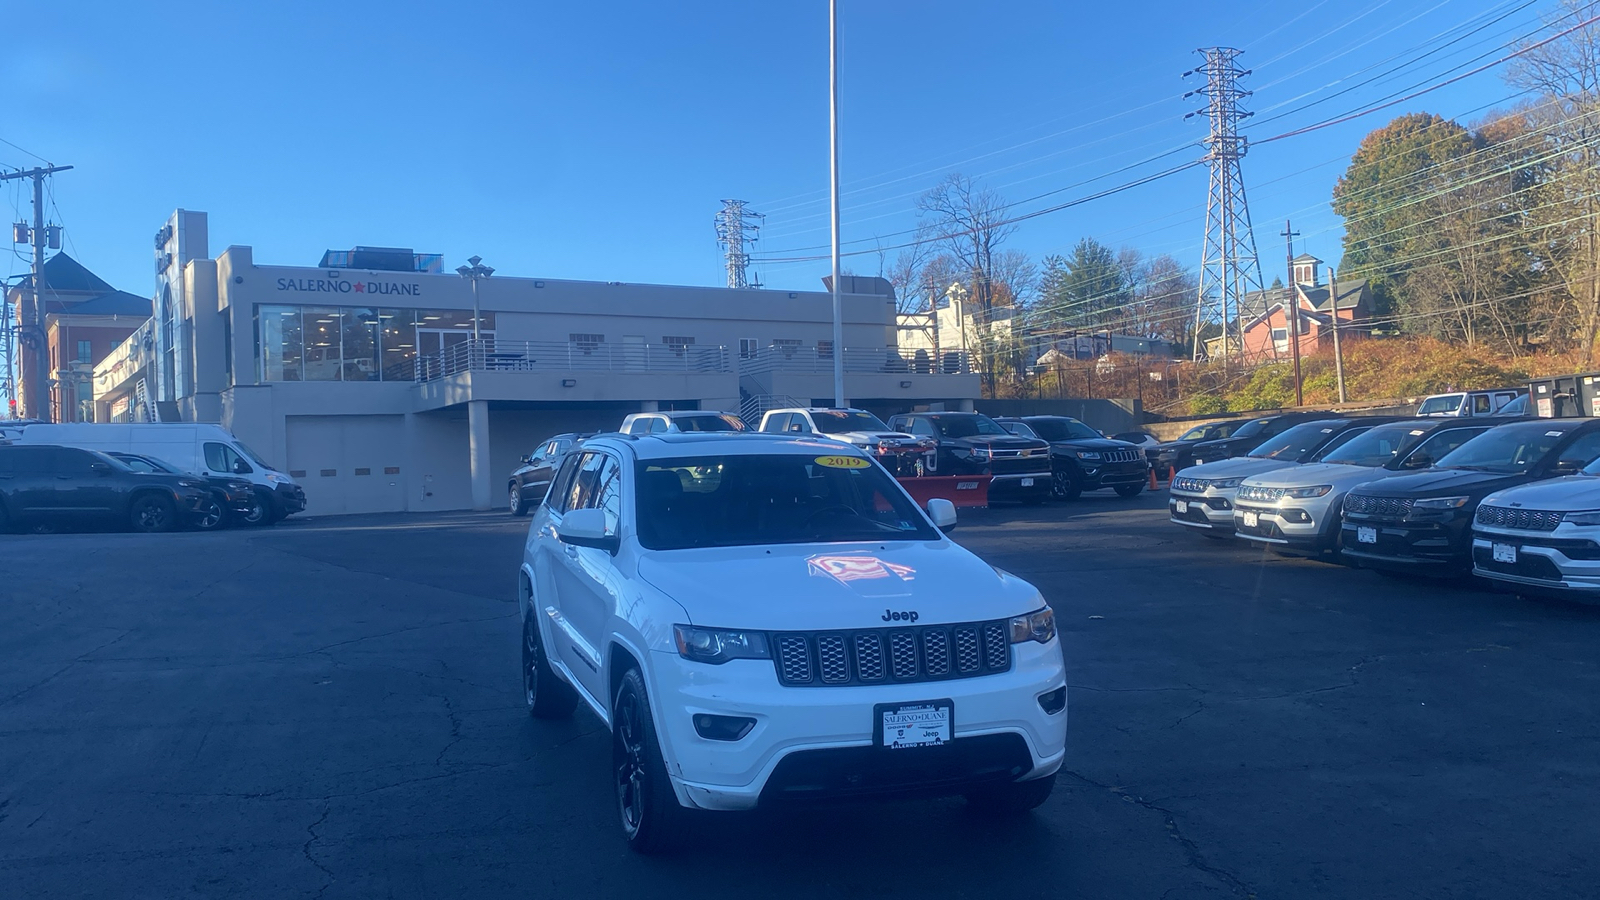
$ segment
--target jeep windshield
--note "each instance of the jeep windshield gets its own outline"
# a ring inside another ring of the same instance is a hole
[[[958,439],[982,435],[999,436],[1007,436],[1011,434],[987,416],[979,415],[954,417],[930,417],[942,437]]]
[[[747,429],[742,421],[730,415],[720,414],[676,417],[673,422],[680,432],[726,432],[743,431]]]
[[[1305,423],[1290,428],[1252,450],[1246,455],[1253,458],[1291,460],[1299,460],[1328,442],[1343,423],[1325,420]]]
[[[1048,441],[1064,441],[1084,439],[1096,439],[1102,437],[1098,432],[1078,420],[1068,418],[1054,419],[1031,419],[1028,423],[1039,436]]]
[[[882,468],[856,456],[777,454],[716,456],[647,460],[637,462],[637,531],[641,545],[652,550],[849,541],[937,541],[938,533]]]
[[[858,410],[851,411],[830,410],[826,411],[814,411],[810,413],[815,429],[819,432],[829,434],[837,434],[853,432],[887,432],[892,430],[877,417],[869,412]]]
[[[1465,395],[1460,393],[1443,395],[1427,398],[1418,409],[1417,415],[1422,416],[1447,414],[1456,412],[1460,407]]]
[[[1437,461],[1436,467],[1466,469],[1502,474],[1523,474],[1536,465],[1561,441],[1576,423],[1569,424],[1557,421],[1548,421],[1506,425],[1494,428],[1463,444]]]
[[[1378,426],[1359,434],[1337,448],[1326,453],[1319,461],[1324,463],[1371,467],[1382,466],[1397,458],[1403,450],[1409,451],[1419,438],[1428,433],[1428,427],[1420,427],[1415,423],[1406,422]]]

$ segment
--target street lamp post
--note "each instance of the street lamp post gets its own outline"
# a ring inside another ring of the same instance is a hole
[[[480,321],[481,317],[478,284],[479,280],[491,276],[495,270],[491,267],[483,265],[481,257],[477,256],[471,256],[468,261],[469,265],[464,265],[457,268],[458,274],[471,282],[473,298],[473,311],[472,336],[475,346],[480,339]]]

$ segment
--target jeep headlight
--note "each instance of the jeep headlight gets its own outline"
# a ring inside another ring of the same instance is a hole
[[[1284,498],[1302,499],[1319,497],[1324,496],[1332,490],[1332,485],[1319,485],[1314,486],[1284,489]]]
[[[1584,510],[1565,513],[1562,518],[1563,522],[1577,526],[1595,526],[1600,525],[1600,510]]]
[[[713,664],[720,664],[736,659],[770,659],[768,640],[764,633],[700,628],[687,625],[674,625],[674,638],[680,656],[695,661]]]
[[[1036,611],[1025,615],[1014,617],[1010,621],[1011,644],[1035,641],[1045,645],[1056,636],[1056,629],[1052,607],[1046,606]]]
[[[1101,459],[1101,453],[1097,451],[1076,451],[1077,458],[1085,460],[1097,460]]]
[[[1471,502],[1471,498],[1466,496],[1453,496],[1449,497],[1428,498],[1416,500],[1412,505],[1412,509],[1440,510],[1457,509],[1465,506]]]
[[[1210,487],[1220,489],[1235,489],[1239,487],[1244,478],[1230,478],[1226,479],[1219,479],[1209,480]]]

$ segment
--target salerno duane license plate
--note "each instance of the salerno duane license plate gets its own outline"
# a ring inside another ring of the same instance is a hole
[[[874,721],[875,743],[879,746],[892,749],[943,745],[952,739],[953,701],[947,699],[901,704],[879,704],[874,707]]]

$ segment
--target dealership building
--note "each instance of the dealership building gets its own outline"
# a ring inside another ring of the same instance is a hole
[[[316,267],[260,265],[249,246],[231,246],[211,256],[205,213],[179,210],[156,235],[157,293],[152,317],[93,368],[96,421],[217,422],[305,485],[311,514],[472,508],[501,503],[507,476],[544,438],[565,431],[614,430],[629,412],[664,409],[717,409],[753,418],[776,405],[832,405],[834,355],[842,357],[848,401],[884,415],[920,408],[971,409],[980,384],[959,350],[932,361],[925,351],[900,349],[893,291],[882,278],[843,279],[843,348],[833,347],[830,293],[573,281],[497,274],[474,281],[456,274],[438,256],[382,247],[327,252]]]

